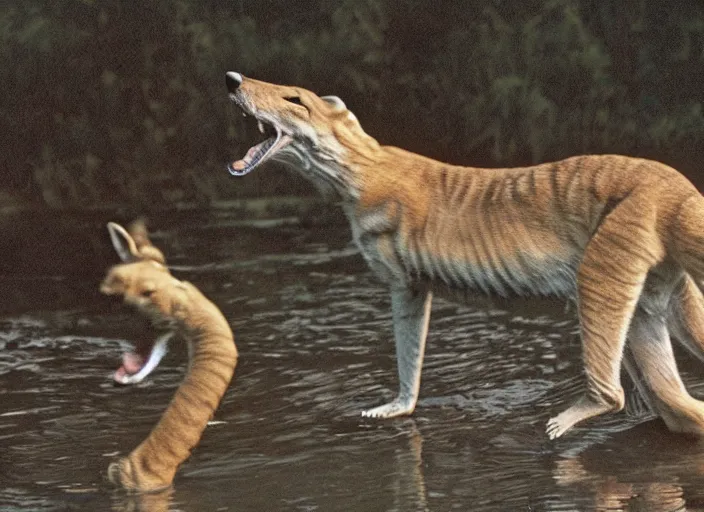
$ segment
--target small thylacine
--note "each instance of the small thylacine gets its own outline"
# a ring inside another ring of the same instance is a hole
[[[167,341],[176,334],[182,336],[188,342],[190,359],[187,373],[162,417],[146,439],[126,457],[110,465],[108,475],[111,482],[133,491],[155,491],[169,486],[179,466],[190,454],[201,438],[202,433],[224,394],[233,376],[238,356],[232,331],[220,310],[193,285],[173,277],[166,266],[164,256],[149,240],[144,224],[138,220],[127,230],[118,224],[110,222],[108,228],[113,244],[122,262],[109,270],[100,287],[101,292],[108,295],[122,295],[126,302],[148,317],[156,329],[162,333],[150,347],[145,343],[138,344],[136,354],[125,355],[123,366],[115,374],[116,381],[123,383],[135,383],[144,378],[158,363],[164,353]]]

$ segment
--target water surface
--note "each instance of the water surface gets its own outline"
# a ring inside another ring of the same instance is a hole
[[[457,305],[438,299],[434,301],[420,401],[413,417],[383,421],[361,418],[360,411],[391,399],[397,391],[388,294],[370,273],[351,245],[347,227],[247,226],[223,214],[174,214],[158,219],[154,241],[163,248],[178,277],[192,281],[221,308],[233,327],[241,358],[234,381],[197,449],[181,469],[170,493],[134,499],[112,489],[103,476],[110,460],[135,448],[156,423],[182,377],[186,352],[176,343],[160,367],[137,387],[113,387],[110,377],[130,341],[151,332],[127,310],[95,292],[105,267],[115,262],[101,219],[76,214],[50,220],[62,229],[47,230],[48,218],[26,218],[27,227],[48,232],[31,253],[18,249],[22,261],[1,267],[0,332],[0,510],[365,511],[546,511],[623,510],[646,511],[704,510],[704,443],[669,434],[662,423],[643,415],[616,414],[589,422],[553,443],[543,434],[546,421],[579,393],[581,384],[580,347],[573,313],[558,301]],[[679,352],[686,381],[696,392],[703,369]]]

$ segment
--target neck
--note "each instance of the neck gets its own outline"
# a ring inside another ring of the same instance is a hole
[[[313,146],[305,143],[293,143],[278,154],[276,159],[290,166],[297,172],[307,179],[328,199],[346,202],[350,202],[359,199],[362,185],[366,180],[366,175],[373,172],[383,154],[382,148],[375,139],[365,134],[363,138],[354,139],[354,143],[338,134],[338,139],[325,140]]]
[[[237,352],[232,333],[223,316],[217,312],[216,317],[206,314],[197,327],[189,325],[185,334],[194,349],[188,372],[163,415],[148,437],[125,459],[120,461],[118,478],[124,487],[144,490],[153,490],[169,486],[179,465],[190,455],[191,450],[195,447],[225,392],[233,376],[237,360]],[[216,307],[208,302],[208,306]]]

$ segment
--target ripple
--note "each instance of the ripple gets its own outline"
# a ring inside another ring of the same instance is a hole
[[[648,413],[607,415],[584,424],[555,443],[546,441],[544,423],[581,393],[583,382],[577,322],[560,304],[535,301],[496,305],[479,299],[468,306],[434,299],[419,405],[412,417],[380,421],[361,417],[360,412],[395,397],[397,382],[388,291],[366,268],[342,230],[306,230],[296,225],[248,226],[212,218],[201,227],[192,219],[157,233],[179,276],[194,282],[220,306],[233,327],[241,357],[234,381],[199,445],[178,474],[173,492],[155,504],[139,504],[144,511],[153,506],[178,510],[423,510],[499,511],[512,510],[590,510],[607,499],[629,506],[690,499],[698,503],[704,448],[669,434]],[[150,334],[126,311],[77,296],[71,306],[0,318],[0,444],[0,510],[125,510],[135,506],[125,496],[110,493],[103,477],[109,460],[134,448],[154,426],[184,374],[184,348],[177,343],[148,380],[138,387],[114,387],[109,377],[133,339]],[[699,365],[683,364],[686,383],[701,392]],[[96,286],[87,276],[82,287]]]

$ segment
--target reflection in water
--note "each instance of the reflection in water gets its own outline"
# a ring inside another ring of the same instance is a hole
[[[602,475],[597,477],[584,469],[579,456],[569,459],[561,459],[556,461],[554,475],[556,482],[560,485],[568,487],[580,486],[593,493],[593,505],[589,508],[598,511],[635,510],[646,510],[650,512],[672,512],[685,510],[685,504],[682,487],[676,483],[652,482],[643,483],[623,481],[612,475],[606,476]]]
[[[111,508],[112,512],[168,512],[172,499],[173,491],[171,489],[156,493],[127,495],[121,492],[116,492],[113,500],[113,504]]]
[[[584,502],[590,502],[590,508],[597,510],[633,510],[653,512],[700,511],[704,496],[700,485],[692,485],[704,479],[704,443],[698,439],[675,436],[668,432],[660,420],[615,435],[602,445],[594,446],[575,456],[555,458],[552,476],[556,483],[573,495],[584,495]]]
[[[5,317],[0,317],[0,510],[230,510],[375,512],[380,511],[587,511],[609,503],[624,510],[644,511],[704,503],[701,486],[704,469],[704,447],[668,433],[658,422],[641,423],[649,416],[608,415],[587,423],[554,444],[545,439],[544,422],[582,391],[580,347],[574,318],[564,312],[563,304],[531,302],[496,305],[480,302],[464,307],[437,299],[433,307],[420,401],[413,417],[381,421],[361,418],[359,412],[395,395],[396,381],[388,292],[371,277],[363,261],[350,249],[348,232],[338,228],[301,229],[295,226],[255,229],[211,219],[174,217],[157,232],[158,243],[172,256],[174,275],[193,282],[220,307],[235,331],[241,359],[235,384],[227,393],[203,441],[178,474],[171,494],[132,497],[112,492],[104,477],[108,463],[144,438],[160,416],[184,374],[185,349],[176,344],[155,373],[135,388],[114,388],[109,377],[129,341],[151,334],[130,313],[98,296],[96,289],[106,267],[115,262],[107,256],[96,274],[64,271],[62,279],[2,281]],[[702,373],[699,365],[682,358],[683,379],[691,387]],[[24,304],[35,304],[24,314],[11,311],[16,288]],[[103,234],[102,221],[89,220]],[[105,255],[112,254],[104,233]]]
[[[423,471],[422,449],[423,439],[413,419],[408,419],[403,426],[408,428],[405,433],[408,437],[408,446],[406,450],[400,448],[396,455],[396,464],[395,479],[393,487],[394,502],[391,511],[396,512],[414,511],[421,512],[428,512],[427,494]]]

